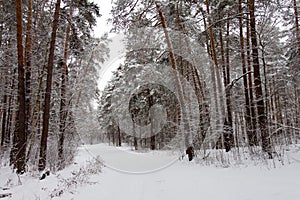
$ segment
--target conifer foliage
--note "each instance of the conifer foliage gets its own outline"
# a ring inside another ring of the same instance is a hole
[[[43,170],[47,168],[54,170],[62,169],[71,162],[79,142],[79,136],[77,130],[81,126],[75,123],[81,119],[80,113],[87,109],[85,105],[91,104],[92,99],[96,97],[96,88],[87,84],[96,84],[98,78],[96,73],[108,52],[107,45],[107,35],[96,39],[92,34],[93,28],[96,24],[96,18],[100,17],[99,6],[86,0],[44,1],[28,0],[30,1],[0,1],[0,52],[1,58],[0,67],[0,101],[1,141],[0,154],[2,163],[11,165],[19,175],[29,170]],[[85,95],[85,91],[91,95]]]
[[[112,78],[102,93],[99,102],[99,121],[101,125],[103,140],[114,144],[129,143],[137,149],[158,149],[171,148],[197,151],[215,147],[228,151],[232,149],[248,147],[252,152],[258,150],[263,157],[270,159],[277,155],[275,150],[278,145],[295,143],[299,142],[299,71],[296,66],[299,61],[299,29],[298,16],[299,4],[296,0],[266,1],[241,0],[237,1],[194,0],[146,1],[114,0],[111,21],[116,32],[120,31],[125,33],[127,50],[124,63],[115,71]],[[169,123],[172,104],[178,110],[171,114],[177,119],[172,122],[174,129],[155,131],[155,120],[163,124]],[[168,86],[168,81],[175,87],[158,95],[167,101],[167,105],[157,99],[157,89],[152,83]],[[132,129],[123,128],[123,119],[118,113],[128,108],[130,112],[128,123]],[[141,135],[146,125],[151,125],[152,132],[146,136]],[[157,109],[157,104],[161,110],[156,110],[166,121],[152,113],[153,109]],[[164,83],[157,78],[163,73]],[[164,69],[171,69],[172,73],[165,73]],[[193,90],[188,90],[188,84]]]

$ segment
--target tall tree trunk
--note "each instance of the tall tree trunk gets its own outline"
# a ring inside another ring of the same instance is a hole
[[[255,105],[254,101],[253,86],[253,81],[252,74],[253,73],[248,73],[248,92],[249,96],[250,114],[251,121],[250,131],[251,139],[250,146],[252,142],[254,146],[255,145],[258,146],[257,129],[257,121]],[[246,46],[247,60],[247,64],[248,72],[249,72],[252,70],[251,56],[250,48],[251,50],[250,43],[250,25],[249,20],[250,22],[249,14],[247,14],[246,27]],[[247,2],[247,4],[249,4],[249,0]]]
[[[17,41],[18,63],[18,104],[19,104],[17,112],[17,118],[16,122],[14,147],[16,151],[15,157],[14,166],[19,174],[25,173],[25,166],[26,144],[26,134],[25,130],[26,126],[25,99],[25,77],[24,62],[22,38],[22,0],[16,0],[16,14],[17,36]]]
[[[233,130],[232,114],[231,103],[231,90],[227,90],[225,91],[226,101],[226,105],[227,111],[226,120],[224,124],[225,128],[225,139],[224,137],[225,147],[227,152],[230,150],[234,143]],[[226,80],[225,84],[224,82],[225,88],[229,85],[231,80],[230,77],[230,59],[229,55],[230,37],[229,39],[230,33],[230,19],[229,21],[230,14],[228,14],[227,22],[226,25],[227,25],[226,30]]]
[[[30,108],[30,96],[31,91],[30,87],[31,81],[31,73],[32,53],[32,33],[31,35],[32,27],[32,0],[28,0],[28,9],[27,26],[25,44],[25,99],[26,103],[25,107],[26,119],[26,130],[25,130],[27,139],[30,135],[30,131],[29,122],[31,113]]]
[[[149,105],[148,109],[150,116],[150,121],[151,119],[150,124],[151,128],[150,139],[150,148],[151,150],[155,150],[156,148],[156,140],[155,133],[153,132],[155,120],[155,114],[153,110],[150,110],[150,109],[154,104],[153,95],[151,95],[150,87],[149,89],[148,87],[147,93]]]
[[[298,56],[300,57],[300,39],[299,24],[298,11],[297,4],[297,0],[293,0],[293,4],[295,17],[295,26],[296,32],[298,52]]]
[[[216,125],[216,130],[212,130],[212,131],[221,132],[221,137],[222,145],[224,142],[224,137],[223,130],[219,130],[221,129],[220,125],[223,124],[223,120],[225,112],[225,108],[223,103],[224,103],[222,98],[220,74],[219,75],[218,63],[215,44],[214,38],[214,34],[213,30],[212,21],[210,14],[210,11],[209,0],[206,0],[206,6],[208,18],[209,33],[210,45],[212,54],[213,64],[212,62],[210,66],[211,68],[211,76],[213,87],[213,94],[214,98],[213,102],[215,111]],[[225,149],[230,149],[230,146]]]
[[[199,9],[202,15],[203,20],[204,30],[206,30],[205,33],[205,39],[207,52],[210,58],[212,56],[211,49],[210,51],[209,39],[209,35],[207,30],[208,30],[207,26],[206,17],[207,17],[202,7],[200,6],[199,5]]]
[[[3,98],[3,102],[2,117],[2,124],[1,129],[2,127],[1,134],[1,146],[3,146],[6,138],[7,138],[6,130],[7,118],[7,94],[5,93]]]
[[[34,146],[37,132],[41,132],[40,131],[38,127],[40,127],[40,122],[39,124],[40,118],[40,98],[41,94],[40,94],[43,76],[40,73],[41,70],[38,70],[38,85],[37,94],[34,106],[31,107],[33,107],[32,109],[29,105],[29,115],[27,116],[28,122],[29,124],[30,122],[31,128],[30,133],[28,138],[28,142],[27,142],[29,146],[26,157],[27,161],[30,159],[31,154],[33,146]],[[44,8],[47,1],[48,0],[43,0],[41,4],[41,7],[37,15],[39,18],[35,24],[34,28],[32,26],[32,21],[31,24],[31,28],[26,27],[31,30],[29,34],[30,34],[27,38],[30,38],[30,44],[29,42],[27,43],[31,46],[30,47],[25,49],[29,49],[31,50],[24,54],[29,56],[28,57],[30,62],[29,64],[30,68],[32,64],[32,51],[34,48],[36,42],[37,34],[43,18],[44,14]],[[42,71],[46,70],[45,69],[45,65],[43,62],[43,67]],[[33,35],[31,35],[32,34],[32,29],[34,29],[33,33]],[[30,76],[28,75],[29,78],[31,75],[31,69],[30,72]],[[28,93],[29,94],[30,92],[30,87]],[[46,52],[49,49],[47,48]],[[26,85],[30,85],[30,83]],[[45,61],[46,63],[46,58]]]
[[[56,34],[58,26],[58,21],[60,9],[60,6],[61,0],[57,0],[55,8],[51,38],[50,49],[47,68],[47,78],[46,89],[44,105],[43,122],[43,126],[41,140],[40,151],[39,160],[39,164],[38,169],[41,171],[45,169],[46,165],[47,145],[48,134],[49,128],[50,108],[51,91],[52,83],[53,66],[54,60],[55,43],[56,39]]]
[[[4,76],[4,86],[7,87],[2,89],[4,89],[3,102],[2,112],[1,115],[2,119],[1,134],[1,146],[3,146],[6,138],[7,138],[7,133],[6,131],[7,119],[8,121],[7,116],[8,110],[9,108],[7,104],[7,100],[8,96],[7,96],[9,85],[8,77],[9,75],[9,69],[10,65],[8,64],[7,63],[7,68],[6,72]],[[9,54],[8,52],[5,58],[5,59],[9,60],[10,57]]]
[[[0,24],[0,49],[2,45],[3,35],[3,26],[4,25]],[[1,12],[2,12],[2,11],[1,10]]]
[[[267,152],[269,156],[269,158],[273,158],[272,157],[271,150],[272,152],[270,138],[266,125],[267,125],[267,118],[265,110],[265,104],[263,96],[262,87],[262,85],[260,73],[260,68],[258,54],[258,48],[256,32],[255,11],[255,0],[249,0],[250,22],[250,28],[252,47],[253,68],[254,70],[254,78],[255,92],[257,100],[257,104],[258,120],[261,133],[262,145],[262,147],[263,151]]]
[[[35,130],[31,132],[28,142],[29,147],[27,153],[27,160],[29,160],[32,152],[33,147],[35,144],[36,139],[36,135],[41,135],[38,133],[40,133],[41,109],[41,95],[43,80],[43,75],[46,69],[46,64],[47,60],[46,58],[47,56],[45,56],[44,62],[42,65],[42,70],[39,70],[38,75],[38,80],[37,93],[33,110],[31,122],[31,126],[35,128]],[[45,53],[45,55],[49,54],[48,53],[48,48]]]
[[[122,145],[122,140],[120,127],[118,122],[117,127],[118,141],[118,145],[117,146],[121,147]]]
[[[1,22],[0,25],[0,48],[2,47],[3,35],[4,25],[3,27],[3,22]],[[4,7],[3,2],[5,1],[1,0],[0,1],[0,18],[3,19],[4,13]],[[0,83],[1,85],[1,80]]]
[[[190,83],[193,82],[192,84],[196,95],[199,106],[199,112],[200,116],[199,124],[200,132],[195,133],[199,136],[197,138],[198,146],[197,148],[201,147],[202,144],[205,138],[206,131],[208,126],[207,123],[207,115],[208,111],[207,109],[207,105],[205,102],[205,98],[203,87],[199,77],[199,75],[195,65],[197,65],[196,61],[192,57],[192,62],[189,64],[183,63],[183,60],[181,56],[180,57],[180,59],[178,59],[180,63],[179,67],[180,67],[182,78],[186,77]],[[186,30],[185,26],[180,17],[179,8],[179,6],[177,6],[177,21],[178,29],[183,35],[187,35],[188,34]],[[189,39],[186,37],[182,37],[185,39],[182,41],[181,33],[180,35],[180,51],[182,51],[182,44],[186,45],[188,53],[191,54],[192,50]],[[202,8],[200,6],[199,10],[203,15],[203,21],[205,29],[206,29],[206,21],[204,12]],[[206,33],[206,40],[207,52],[209,52],[208,41],[208,37]],[[183,72],[186,67],[187,69],[187,73]],[[190,106],[188,111],[192,112]],[[182,55],[182,52],[179,54]],[[182,1],[179,2],[182,3]]]
[[[70,23],[72,16],[72,4],[73,2],[71,1],[69,16],[69,22],[66,30],[66,34],[64,52],[63,60],[62,65],[61,86],[61,92],[60,113],[60,123],[59,130],[60,128],[60,133],[58,145],[59,168],[62,169],[64,168],[64,142],[66,126],[67,114],[66,106],[67,102],[67,94],[66,96],[67,88],[67,63],[69,44],[69,40],[71,24]]]
[[[10,144],[11,138],[11,131],[13,115],[12,106],[13,101],[14,97],[13,96],[13,92],[11,92],[9,97],[8,104],[7,116],[6,125],[5,134],[6,132],[6,140],[4,141],[7,146],[11,145]],[[14,82],[13,80],[11,88],[12,86],[12,90],[14,86]]]
[[[184,126],[185,142],[186,147],[191,147],[193,146],[190,128],[188,115],[187,114],[187,110],[185,102],[181,84],[180,79],[178,75],[178,69],[176,63],[176,59],[174,54],[173,49],[172,43],[168,32],[166,23],[164,15],[161,9],[161,5],[158,3],[156,3],[156,7],[161,21],[164,32],[165,37],[166,39],[169,52],[169,56],[171,61],[172,67],[174,74],[176,88],[178,93],[182,111],[182,117]]]
[[[6,140],[5,142],[7,146],[10,145],[11,137],[12,125],[13,120],[12,120],[14,116],[14,112],[12,106],[15,102],[14,92],[15,88],[15,75],[16,70],[14,70],[13,76],[11,81],[10,90],[9,98],[8,103],[7,117],[6,130],[5,129],[6,135]],[[12,149],[11,154],[12,157],[14,153],[14,152]],[[14,162],[11,156],[11,162]]]
[[[263,68],[264,85],[264,89],[265,95],[264,93],[265,104],[265,108],[266,116],[269,116],[270,113],[269,108],[270,107],[269,100],[270,96],[269,98],[268,86],[267,71],[267,65],[265,57],[265,46],[261,40],[261,39],[262,38],[258,37],[260,45],[261,55],[262,64]],[[269,133],[270,131],[270,123],[267,123],[268,129]]]
[[[229,69],[230,65],[229,60],[229,33],[229,20],[227,20],[227,24],[226,37],[227,37],[226,42],[226,62],[225,59],[224,43],[223,36],[223,32],[222,30],[223,26],[222,20],[219,24],[219,37],[220,43],[221,63],[223,75],[223,79],[224,87],[227,88],[228,85],[229,87],[230,77],[230,73]],[[232,139],[232,121],[231,106],[230,93],[231,93],[230,89],[226,89],[225,93],[226,103],[226,109],[224,125],[224,146],[227,152],[229,151],[233,143]],[[220,21],[221,20],[221,16],[219,16]]]
[[[249,145],[251,146],[255,145],[253,137],[253,129],[251,119],[250,101],[249,97],[248,80],[246,75],[244,76],[243,77],[244,90],[245,100],[245,108],[246,112],[245,116],[246,124],[246,130],[248,138]],[[243,26],[243,19],[242,0],[239,0],[239,26],[240,38],[241,54],[242,66],[242,70],[243,74],[246,74],[247,72],[246,64],[245,60],[244,45]]]

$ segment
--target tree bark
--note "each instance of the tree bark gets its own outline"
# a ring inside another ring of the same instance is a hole
[[[30,87],[31,81],[31,75],[32,55],[32,33],[31,35],[32,27],[32,0],[28,0],[28,13],[27,26],[25,44],[25,100],[26,105],[25,109],[26,117],[26,130],[25,130],[27,139],[29,137],[30,133],[29,121],[31,117],[30,104],[30,96],[31,91]]]
[[[225,131],[224,129],[225,134],[224,143],[225,143],[225,147],[227,152],[230,150],[234,143],[233,130],[232,114],[231,103],[231,90],[227,90],[225,91],[226,103],[227,113],[226,118],[226,122],[225,120],[224,125]],[[226,71],[225,88],[230,84],[230,59],[229,55],[230,37],[229,39],[230,33],[230,22],[229,17],[230,15],[228,13],[226,32],[226,57]]]
[[[153,133],[153,128],[154,128],[153,126],[155,122],[155,115],[152,109],[151,111],[150,109],[154,104],[153,95],[151,95],[151,91],[150,88],[148,88],[147,93],[149,105],[148,110],[150,117],[151,128],[150,143],[150,148],[151,150],[155,150],[156,148],[156,139],[154,131]]]
[[[223,75],[223,79],[224,87],[226,88],[227,84],[227,78],[225,62],[225,53],[224,48],[223,31],[223,24],[221,20],[219,23],[219,37],[220,47],[221,61],[220,63]],[[225,139],[225,134],[226,136],[225,129],[222,134],[222,137],[220,137],[217,144],[217,148],[225,148],[227,152],[227,147]],[[227,123],[228,112],[225,111],[225,117],[224,115],[225,120],[224,122],[224,126],[226,126],[228,122]],[[221,19],[221,16],[219,16],[219,19]],[[227,94],[228,89],[227,91],[226,89],[226,93]],[[228,96],[224,97],[227,98],[227,97]]]
[[[209,34],[210,44],[212,55],[213,62],[210,66],[211,70],[211,76],[213,87],[213,94],[214,98],[213,103],[215,107],[216,119],[216,130],[212,131],[222,132],[221,135],[221,144],[225,143],[224,142],[224,137],[223,130],[219,130],[221,129],[221,124],[223,124],[223,120],[225,112],[225,107],[223,103],[224,103],[222,98],[221,85],[220,75],[218,69],[218,62],[215,45],[213,28],[210,13],[209,0],[206,0],[206,6],[208,18]],[[227,150],[228,148],[228,152],[231,147],[226,147]]]
[[[35,144],[35,140],[36,138],[37,132],[40,132],[39,128],[40,126],[40,103],[41,89],[42,81],[43,77],[40,72],[42,70],[38,70],[38,85],[37,94],[34,106],[31,106],[34,108],[29,108],[29,112],[30,112],[27,118],[28,119],[28,123],[30,123],[31,127],[30,133],[28,138],[28,142],[27,142],[29,146],[26,157],[27,161],[28,161],[31,155],[33,145]],[[32,23],[31,21],[30,34],[32,33],[32,29],[34,29],[33,34],[33,35],[27,38],[31,38],[29,44],[31,45],[30,48],[25,48],[30,50],[28,55],[30,63],[30,67],[32,64],[32,51],[34,48],[36,42],[37,34],[43,18],[44,14],[44,8],[47,1],[48,0],[43,0],[41,4],[42,5],[37,15],[39,18],[35,24],[34,28],[32,27]],[[45,64],[43,63],[42,71],[46,70],[45,69]],[[29,78],[31,76],[31,72],[30,74]],[[46,58],[45,61],[43,62],[46,62]],[[30,93],[30,89],[29,92],[27,93]],[[26,84],[29,85],[31,84]]]
[[[16,125],[15,132],[16,136],[14,142],[15,153],[15,157],[14,166],[19,174],[25,173],[25,166],[26,144],[26,131],[25,133],[26,125],[26,119],[25,106],[26,108],[25,99],[25,77],[24,62],[22,32],[22,0],[16,0],[16,14],[17,36],[17,41],[18,63],[18,105]]]
[[[158,3],[156,3],[156,8],[159,14],[160,19],[163,27],[164,33],[166,39],[169,52],[169,55],[171,62],[174,75],[176,87],[178,93],[179,99],[181,105],[182,113],[182,117],[184,126],[185,142],[186,147],[191,147],[193,146],[192,141],[190,129],[189,120],[187,114],[187,109],[185,103],[183,94],[182,87],[179,76],[178,75],[178,69],[176,63],[176,59],[174,54],[173,49],[172,43],[168,32],[166,23],[165,18],[161,9],[161,5]]]
[[[64,168],[64,142],[66,126],[67,114],[66,106],[67,104],[67,94],[66,96],[67,88],[67,63],[69,44],[70,30],[71,26],[70,21],[69,21],[68,25],[66,30],[66,34],[64,52],[63,60],[62,65],[61,86],[61,92],[60,113],[60,125],[59,130],[60,128],[60,133],[58,145],[58,149],[59,167],[60,169]],[[70,9],[69,14],[69,20],[72,18],[72,4],[73,2],[71,1]]]
[[[15,103],[14,92],[13,92],[15,88],[15,71],[17,70],[14,70],[14,71],[10,87],[10,93],[8,103],[7,117],[6,132],[6,142],[5,140],[6,145],[9,145],[11,140],[12,122],[14,120],[12,120],[14,116],[13,117],[14,111],[13,113],[12,105]],[[14,152],[12,149],[11,153],[11,157],[12,156]],[[13,161],[13,159],[10,160]]]
[[[257,100],[257,104],[258,120],[261,133],[262,145],[262,147],[263,151],[267,152],[269,156],[269,158],[273,158],[272,157],[271,150],[272,152],[270,138],[266,125],[267,125],[267,118],[265,110],[265,104],[263,96],[262,87],[262,85],[260,73],[260,68],[258,54],[258,46],[256,32],[255,11],[255,0],[249,0],[250,22],[250,28],[252,47],[253,68],[254,70],[254,78],[255,92]]]
[[[3,146],[6,138],[7,138],[6,130],[7,114],[7,96],[8,95],[4,94],[3,101],[3,107],[1,115],[2,115],[2,124],[1,129],[2,127],[1,134],[1,146]]]
[[[118,142],[118,146],[121,147],[122,146],[122,142],[121,131],[119,126],[119,122],[117,125]]]
[[[298,15],[297,2],[296,0],[293,0],[293,4],[295,17],[295,23],[296,35],[298,50],[298,55],[300,58],[300,39],[299,24],[299,20],[298,16],[299,17]]]
[[[31,34],[32,28],[32,0],[29,0],[28,3],[27,22],[26,34],[25,43],[25,55],[24,59],[25,69],[25,109],[26,116],[25,114],[26,120],[25,128],[26,136],[27,141],[31,133],[29,125],[31,113],[30,108],[31,110],[30,102],[31,88],[30,90],[31,79],[31,75],[32,55],[32,32]]]
[[[244,91],[245,101],[245,108],[246,112],[245,116],[246,126],[246,130],[248,138],[249,145],[251,146],[255,145],[253,137],[253,133],[252,129],[253,129],[251,120],[251,116],[250,103],[248,85],[248,81],[247,76],[243,76]],[[244,45],[243,26],[243,21],[242,0],[239,0],[239,15],[240,13],[239,20],[239,24],[240,40],[241,52],[242,68],[243,74],[246,74],[247,72],[246,64],[245,59]]]
[[[252,73],[250,73],[248,75],[248,90],[249,98],[251,122],[250,130],[251,140],[250,138],[252,144],[258,146],[257,129],[257,121],[255,105],[254,101],[253,86],[253,82]],[[250,25],[249,20],[250,22],[249,14],[247,14],[246,29],[246,45],[247,61],[247,65],[249,73],[251,70],[252,70],[251,55],[250,48],[251,50],[250,43]],[[247,4],[249,4],[249,0],[247,2]]]
[[[7,96],[9,85],[8,77],[9,75],[9,66],[7,63],[7,68],[6,72],[4,76],[4,86],[5,84],[6,88],[4,88],[3,102],[3,106],[1,111],[2,111],[1,115],[2,119],[1,134],[1,146],[3,146],[5,141],[7,137],[6,127],[8,120],[7,114],[9,109],[8,104],[7,106],[7,102],[8,96]],[[9,53],[7,53],[6,59],[9,60],[9,57],[10,59]]]
[[[43,122],[43,126],[41,140],[40,151],[39,160],[39,164],[38,169],[41,171],[45,169],[46,165],[47,145],[48,134],[49,128],[50,108],[50,100],[51,96],[52,80],[53,69],[54,57],[55,46],[57,27],[58,29],[58,21],[60,9],[60,6],[61,0],[57,0],[55,8],[51,38],[49,55],[47,69],[47,76],[46,89],[44,105]]]

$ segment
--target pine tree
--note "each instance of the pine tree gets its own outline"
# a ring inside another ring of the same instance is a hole
[[[43,121],[43,127],[42,132],[40,149],[39,162],[39,170],[41,171],[45,169],[46,165],[47,147],[47,143],[49,128],[50,108],[51,89],[52,87],[52,79],[54,56],[55,45],[57,28],[58,26],[58,21],[60,9],[60,6],[61,0],[57,0],[56,3],[52,30],[50,47],[49,54],[47,69],[47,80],[45,98],[44,106]]]
[[[25,168],[26,144],[26,120],[25,87],[25,77],[24,60],[22,38],[22,0],[16,0],[16,14],[17,34],[17,38],[18,60],[18,102],[19,104],[17,114],[16,124],[16,128],[14,139],[14,145],[13,149],[15,158],[13,163],[15,168],[17,169],[17,173],[21,174],[25,172]]]
[[[262,89],[262,85],[260,71],[258,48],[257,38],[256,33],[255,10],[255,1],[253,0],[249,0],[250,22],[250,31],[251,35],[252,51],[253,64],[254,74],[254,78],[255,92],[257,100],[257,110],[259,127],[261,132],[262,143],[262,147],[265,152],[268,153],[270,159],[272,156],[271,151],[272,153],[270,138],[267,127],[267,118],[265,108],[265,104]]]

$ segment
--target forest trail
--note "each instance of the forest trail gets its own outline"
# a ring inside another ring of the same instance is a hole
[[[93,181],[97,184],[88,185],[78,189],[78,193],[76,193],[74,199],[90,199],[113,200],[125,199],[126,200],[180,200],[184,199],[225,200],[280,200],[284,199],[295,200],[300,198],[300,191],[297,189],[300,184],[300,164],[296,163],[284,166],[279,166],[275,169],[269,169],[265,166],[245,167],[235,167],[225,168],[210,166],[203,166],[193,163],[189,163],[185,160],[182,161],[174,160],[175,155],[171,156],[161,152],[139,153],[134,153],[128,148],[117,148],[105,145],[92,145],[85,147],[86,151],[80,151],[79,158],[86,158],[87,154],[94,156],[101,155],[102,159],[108,164],[99,175],[92,177],[91,181]],[[163,169],[147,173],[141,173],[153,169],[162,164],[170,164]],[[118,170],[112,169],[117,168]]]

